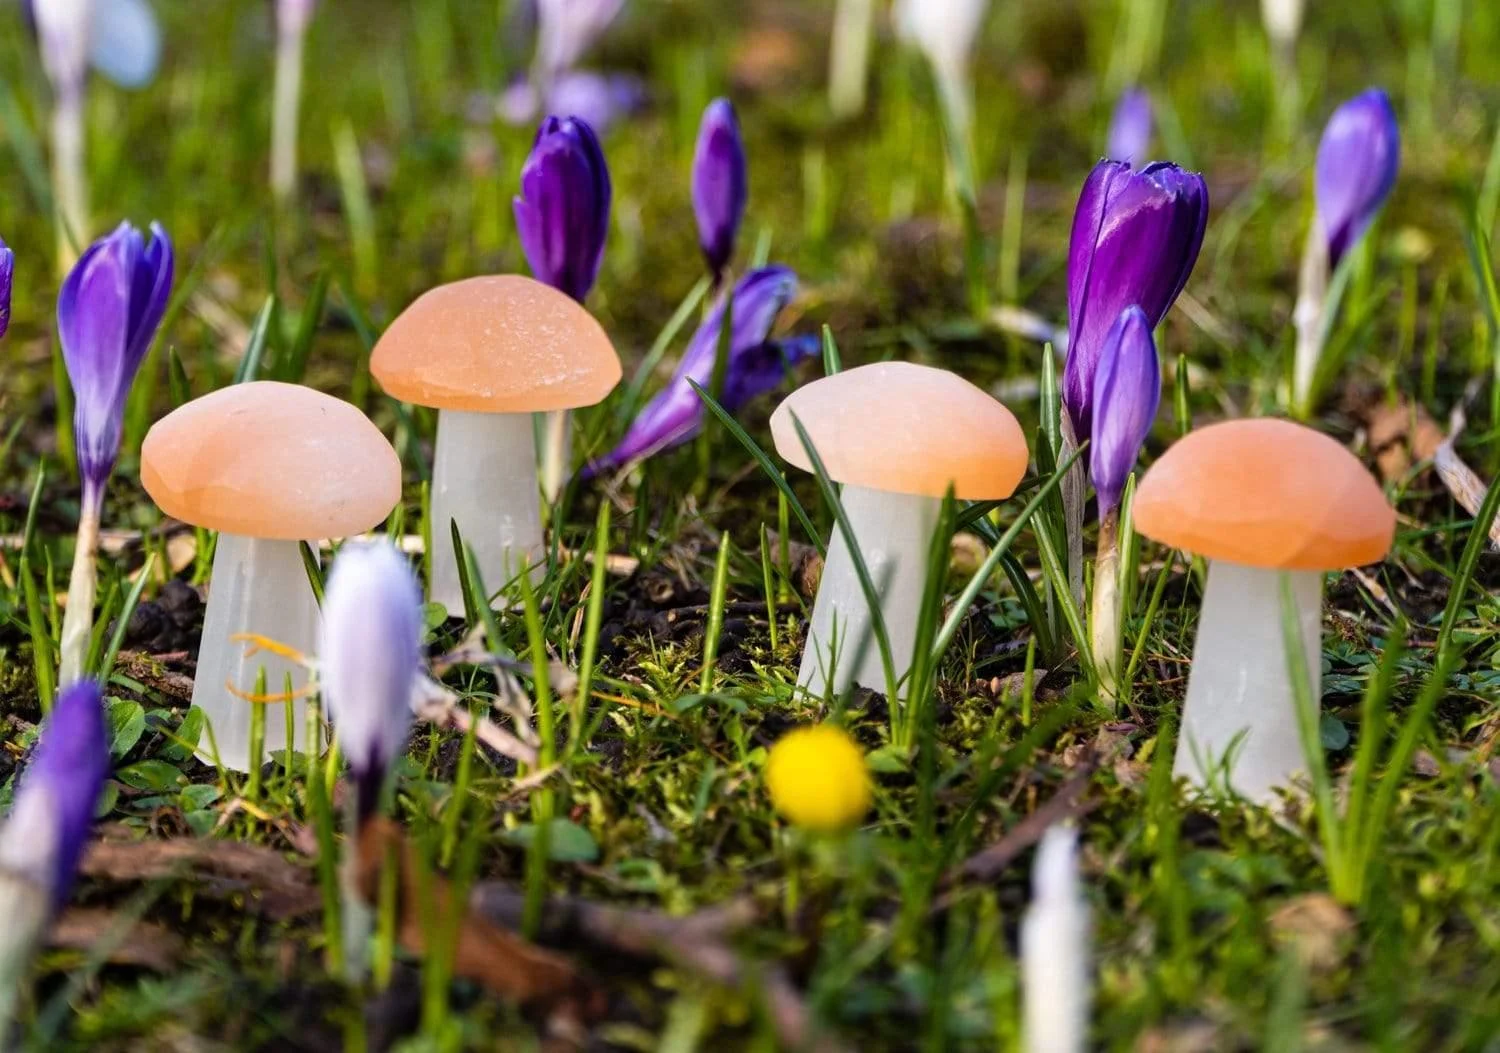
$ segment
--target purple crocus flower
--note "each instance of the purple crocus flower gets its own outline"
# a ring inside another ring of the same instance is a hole
[[[0,239],[0,337],[3,337],[8,330],[11,314],[12,293],[14,266],[14,252]]]
[[[133,379],[152,341],[164,313],[173,276],[174,258],[172,243],[158,224],[151,223],[149,242],[127,221],[89,247],[65,278],[58,297],[57,318],[64,360],[75,396],[74,428],[77,458],[83,485],[85,510],[97,515],[104,487],[118,454],[123,411]]]
[[[1095,375],[1106,335],[1124,308],[1133,304],[1142,308],[1151,329],[1158,325],[1188,280],[1201,246],[1208,216],[1208,193],[1202,176],[1161,161],[1136,170],[1126,163],[1106,160],[1096,165],[1084,185],[1073,221],[1068,264],[1069,304],[1069,341],[1062,396],[1076,437],[1090,435]]]
[[[1327,240],[1330,269],[1334,268],[1369,226],[1394,186],[1399,166],[1400,142],[1396,117],[1386,92],[1372,88],[1340,105],[1329,119],[1320,142],[1316,162],[1315,195],[1318,220]]]
[[[1120,314],[1105,337],[1094,382],[1094,409],[1090,465],[1101,517],[1118,508],[1126,481],[1155,420],[1161,392],[1160,368],[1149,319],[1139,306],[1131,305]]]
[[[110,766],[100,686],[94,680],[80,680],[60,690],[49,718],[43,723],[31,762],[21,776],[12,811],[0,831],[0,868],[20,875],[45,892],[54,911],[62,909],[69,897],[79,862],[93,822],[95,809]]]
[[[521,194],[514,199],[514,211],[523,250],[536,278],[583,303],[596,281],[608,228],[612,189],[606,161],[593,129],[580,118],[551,116],[544,119],[521,173]]]
[[[777,387],[793,363],[818,351],[817,338],[800,338],[778,343],[768,338],[778,316],[797,291],[796,275],[787,267],[773,266],[748,272],[734,287],[731,294],[731,333],[720,398],[721,405],[732,414],[755,397]],[[708,390],[712,384],[724,320],[724,303],[721,299],[694,334],[670,383],[642,409],[615,450],[587,466],[586,477],[647,457],[687,442],[700,431],[707,411],[689,380]]]
[[[537,63],[542,75],[551,78],[575,66],[623,8],[625,0],[537,0],[537,22],[538,26]]]
[[[423,629],[421,592],[407,559],[387,541],[345,544],[334,562],[321,610],[319,673],[322,693],[357,787],[359,817],[364,818],[374,813],[386,772],[402,750],[412,720],[411,695],[420,667]]]
[[[733,105],[727,99],[719,98],[710,103],[704,112],[697,140],[692,169],[691,194],[701,248],[717,283],[730,258],[747,203],[748,183],[746,155]]]
[[[1108,135],[1107,158],[1138,166],[1144,162],[1149,149],[1153,128],[1153,116],[1150,96],[1144,89],[1133,88],[1126,91],[1119,100],[1113,113]]]

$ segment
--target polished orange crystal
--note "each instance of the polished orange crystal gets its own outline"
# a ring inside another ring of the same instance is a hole
[[[434,408],[496,413],[514,413],[558,410],[592,405],[604,399],[622,377],[620,360],[603,328],[585,309],[563,293],[525,276],[505,275],[472,278],[433,288],[414,301],[386,330],[372,353],[370,370],[388,394],[403,401]]]
[[[166,514],[201,527],[257,538],[307,540],[355,535],[374,527],[389,514],[401,496],[401,467],[394,449],[377,428],[354,405],[300,385],[263,381],[232,385],[187,403],[158,421],[147,434],[141,449],[141,481],[147,492]]]
[[[1305,426],[1281,419],[1263,418],[1222,422],[1193,431],[1178,441],[1144,474],[1133,501],[1133,522],[1137,531],[1166,545],[1209,558],[1253,566],[1293,570],[1332,570],[1380,561],[1391,547],[1396,515],[1376,481],[1353,454],[1332,438]]]
[[[1028,453],[1025,437],[1013,414],[1000,402],[963,378],[944,370],[903,362],[886,362],[854,368],[812,382],[788,395],[772,416],[771,427],[778,454],[791,463],[810,472],[813,466],[791,420],[794,413],[808,433],[832,480],[878,490],[941,497],[952,484],[957,499],[999,499],[1011,496],[1026,470]]]

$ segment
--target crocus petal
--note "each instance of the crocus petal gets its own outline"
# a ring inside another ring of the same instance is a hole
[[[126,88],[139,88],[149,84],[156,74],[161,54],[161,32],[155,14],[147,0],[94,0],[91,25],[90,64],[113,83]]]
[[[59,293],[57,317],[64,361],[75,396],[74,428],[77,457],[86,492],[98,496],[118,454],[122,415],[129,389],[163,316],[173,274],[174,256],[170,240],[158,225],[152,224],[149,244],[130,223],[123,223],[113,233],[91,245],[68,274]]]
[[[298,35],[304,32],[316,7],[316,0],[276,0],[277,27],[280,34]]]
[[[1125,92],[1116,105],[1109,129],[1107,157],[1133,165],[1140,165],[1144,160],[1149,150],[1153,127],[1153,117],[1150,97],[1144,89],[1134,88]]]
[[[369,815],[388,767],[403,748],[412,718],[411,695],[420,668],[423,628],[420,589],[405,557],[386,541],[345,544],[333,565],[323,602],[319,647],[319,676],[322,694],[360,792],[361,814]]]
[[[1143,310],[1152,328],[1159,324],[1187,281],[1201,247],[1208,214],[1208,194],[1202,177],[1167,163],[1154,163],[1138,171],[1119,161],[1101,161],[1092,171],[1082,190],[1072,229],[1068,266],[1069,302],[1069,347],[1063,382],[1063,401],[1077,437],[1091,433],[1094,377],[1105,336],[1124,308],[1135,303]]]
[[[607,233],[612,190],[606,162],[593,129],[582,119],[549,117],[544,120],[521,174],[521,193],[513,202],[522,247],[535,277],[582,302],[596,281]]]
[[[732,290],[729,349],[720,400],[725,409],[734,413],[755,396],[775,388],[793,363],[818,351],[818,340],[796,339],[779,343],[768,341],[778,315],[796,293],[796,276],[788,267],[772,266],[747,273]],[[666,450],[686,442],[700,431],[706,411],[690,380],[707,389],[711,386],[724,322],[724,300],[720,300],[693,336],[671,381],[639,413],[622,441],[612,452],[592,463],[585,473],[589,476]]]
[[[547,92],[547,108],[549,112],[570,114],[586,123],[599,134],[603,134],[617,121],[631,115],[641,109],[646,99],[645,87],[639,78],[626,74],[606,74],[587,71],[569,71],[555,78]]]
[[[1387,94],[1379,89],[1371,89],[1342,104],[1328,120],[1316,157],[1315,194],[1319,222],[1327,238],[1330,266],[1335,266],[1369,226],[1394,186],[1399,166],[1400,143],[1397,121]]]
[[[932,64],[940,80],[961,81],[968,66],[969,58],[989,7],[989,0],[899,0],[894,14],[897,31],[901,37],[916,45]]]
[[[82,92],[89,58],[92,0],[45,0],[32,8],[42,54],[43,64],[55,93],[62,98],[72,98]]]
[[[723,98],[712,101],[704,112],[696,145],[692,171],[691,193],[700,246],[715,277],[719,276],[729,261],[746,207],[748,192],[747,160],[734,108],[728,100]]]
[[[537,48],[537,64],[544,75],[554,76],[576,65],[623,8],[625,0],[537,0],[538,35]]]
[[[14,252],[5,245],[4,241],[0,239],[0,337],[4,336],[10,324],[14,267]]]
[[[1159,405],[1161,386],[1159,362],[1149,322],[1143,310],[1133,305],[1120,314],[1104,341],[1094,384],[1094,411],[1090,465],[1101,517],[1118,507],[1126,481],[1137,462],[1141,449],[1151,429]]]
[[[25,877],[46,890],[55,911],[66,904],[93,821],[95,808],[110,765],[100,687],[94,680],[83,679],[60,690],[52,711],[42,726],[32,760],[22,775],[11,814],[0,831],[0,867]]]

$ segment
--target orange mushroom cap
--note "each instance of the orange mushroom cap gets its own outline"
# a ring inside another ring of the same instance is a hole
[[[622,377],[620,360],[603,328],[585,309],[563,293],[523,275],[473,277],[431,289],[411,304],[386,330],[372,352],[370,371],[388,394],[403,401],[434,408],[487,413],[519,413],[569,409],[596,404],[608,395]]]
[[[354,405],[306,387],[269,380],[232,385],[186,403],[154,424],[145,437],[141,452],[141,481],[148,494],[167,515],[202,527],[255,538],[301,540],[351,536],[372,528],[388,515],[401,496],[401,467],[395,451],[378,429]]]
[[[970,500],[1001,499],[1011,495],[1023,476],[1029,459],[1025,435],[1012,413],[996,399],[952,372],[910,363],[886,362],[854,368],[814,381],[791,393],[772,414],[771,429],[778,453],[787,461],[809,472],[813,468],[792,420],[794,414],[806,430],[832,480],[883,491],[941,497],[952,484],[956,498]]]
[[[1224,422],[1195,430],[1178,441],[1145,473],[1135,494],[1132,516],[1136,530],[1166,545],[1210,558],[1251,566],[1295,570],[1331,570],[1377,562],[1387,554],[1394,536],[1395,514],[1378,484],[1355,456],[1335,440],[1303,425],[1280,419],[1249,419]]]

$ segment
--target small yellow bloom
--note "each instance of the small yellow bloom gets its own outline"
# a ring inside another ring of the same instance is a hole
[[[833,725],[824,724],[794,730],[775,743],[769,754],[765,772],[766,783],[775,809],[793,823],[812,831],[833,832],[846,829],[858,823],[870,809],[872,795],[871,778],[861,750],[845,731]]]

